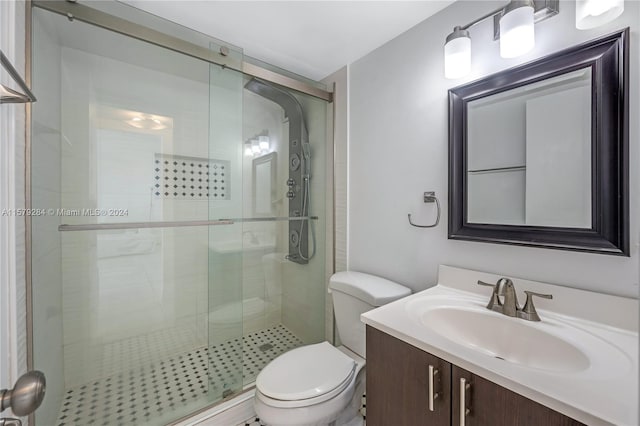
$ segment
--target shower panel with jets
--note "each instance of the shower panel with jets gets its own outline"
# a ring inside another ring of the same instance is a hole
[[[280,354],[294,347],[325,340],[325,221],[326,101],[241,72],[245,59],[240,50],[117,2],[92,2],[90,8],[82,4],[35,1],[32,10],[32,87],[39,99],[32,107],[31,173],[30,206],[48,213],[31,219],[32,317],[30,367],[44,372],[47,378],[47,396],[35,415],[35,425],[160,425],[174,422],[251,386],[263,366]],[[251,156],[243,152],[244,141],[258,134],[269,136],[269,149]],[[276,185],[261,195],[255,168],[267,160]],[[254,215],[258,198],[268,205],[270,214]],[[181,41],[166,49],[162,43],[168,39]],[[162,33],[158,43],[146,38]]]
[[[289,139],[288,144],[289,154],[288,163],[289,175],[287,180],[288,216],[293,217],[309,217],[310,205],[311,151],[308,133],[302,107],[296,98],[289,92],[254,78],[245,85],[246,89],[274,102],[281,106],[289,123]],[[300,220],[299,223],[290,222],[288,235],[289,251],[287,259],[300,264],[306,264],[314,256],[316,248],[315,233],[312,227],[312,251],[309,255],[309,246],[308,229],[314,225],[310,220]]]

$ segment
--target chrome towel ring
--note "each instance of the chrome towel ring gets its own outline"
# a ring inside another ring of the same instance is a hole
[[[424,203],[431,203],[435,202],[437,209],[437,215],[435,223],[431,225],[420,225],[412,222],[410,212],[408,215],[408,220],[410,224],[415,227],[422,228],[431,228],[436,226],[439,224],[440,216],[440,212],[441,212],[439,200],[436,196],[434,190],[429,192],[424,192],[423,199]]]

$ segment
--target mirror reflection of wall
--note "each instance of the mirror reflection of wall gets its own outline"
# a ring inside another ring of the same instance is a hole
[[[253,186],[254,214],[257,216],[269,216],[274,215],[275,190],[277,165],[277,154],[273,151],[272,153],[259,157],[253,160]]]
[[[467,164],[468,223],[521,225],[584,228],[591,228],[591,68],[584,68],[538,82],[468,102],[468,151]]]

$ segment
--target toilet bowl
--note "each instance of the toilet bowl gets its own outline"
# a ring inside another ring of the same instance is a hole
[[[364,390],[364,370],[365,360],[343,346],[337,348],[326,342],[318,343],[291,350],[275,360],[261,372],[256,381],[256,397],[254,403],[257,416],[269,426],[304,426],[336,424],[345,424],[356,416]]]
[[[336,347],[326,342],[299,347],[281,355],[266,366],[257,377],[254,407],[257,415],[267,426],[337,426],[362,424],[362,420],[358,415],[361,399],[365,389],[365,329],[359,314],[411,294],[410,289],[379,277],[356,272],[340,272],[331,277],[330,290],[334,303],[337,327],[344,346]]]

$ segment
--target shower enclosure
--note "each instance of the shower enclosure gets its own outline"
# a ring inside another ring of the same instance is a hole
[[[92,2],[90,7],[63,2],[35,2],[32,11],[32,87],[39,100],[32,108],[31,176],[31,207],[43,213],[31,218],[32,367],[46,373],[48,385],[45,401],[35,414],[36,425],[158,425],[170,423],[252,386],[258,373],[271,359],[294,347],[325,339],[325,246],[326,100],[281,87],[226,65],[247,63],[241,50],[116,2]],[[146,34],[167,36],[210,52],[222,65],[124,33],[127,25]],[[79,15],[68,17],[63,8],[73,8]]]

